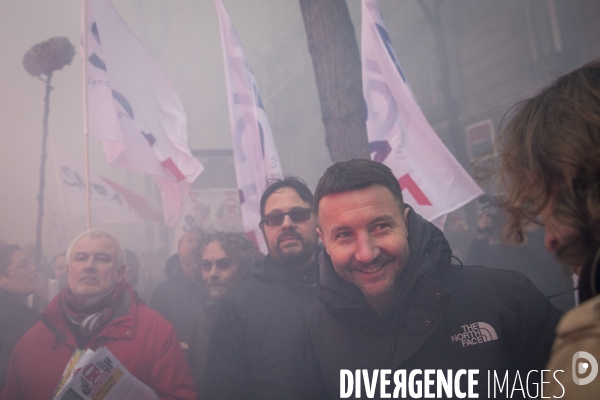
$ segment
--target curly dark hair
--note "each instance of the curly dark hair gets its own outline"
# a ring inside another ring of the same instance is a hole
[[[479,178],[497,178],[501,198],[500,205],[507,213],[506,223],[503,229],[503,239],[510,243],[522,243],[524,239],[523,223],[528,220],[534,220],[551,200],[554,204],[552,215],[559,222],[576,229],[580,234],[557,248],[556,258],[569,265],[583,265],[590,262],[590,254],[594,254],[600,243],[600,60],[596,60],[559,78],[537,95],[514,106],[512,115],[494,146],[477,161]]]
[[[202,253],[205,247],[210,243],[216,241],[227,255],[235,262],[239,265],[242,275],[242,279],[248,278],[251,272],[251,267],[262,260],[264,256],[253,242],[246,238],[245,234],[236,232],[208,231],[204,233],[197,249],[196,257],[197,261],[202,259]]]

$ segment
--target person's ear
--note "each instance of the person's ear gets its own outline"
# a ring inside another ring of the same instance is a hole
[[[317,225],[316,230],[320,239],[323,244],[325,243],[324,238],[324,236],[320,227],[318,226]]]

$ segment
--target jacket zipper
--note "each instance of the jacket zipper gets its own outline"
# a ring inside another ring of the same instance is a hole
[[[390,355],[394,353],[395,351],[395,336],[393,335],[389,335],[389,339],[388,352]]]

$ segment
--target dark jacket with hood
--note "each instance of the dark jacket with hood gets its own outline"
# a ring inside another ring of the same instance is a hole
[[[181,342],[186,343],[190,343],[195,328],[194,323],[196,314],[208,299],[203,286],[197,282],[188,278],[184,273],[179,260],[179,256],[176,254],[169,258],[165,269],[167,280],[161,283],[156,289],[152,295],[149,306],[158,312],[173,325]]]
[[[476,267],[451,265],[451,250],[442,232],[411,210],[408,217],[409,258],[397,281],[394,297],[380,316],[373,310],[357,287],[343,280],[334,270],[328,255],[324,251],[320,260],[320,302],[309,310],[292,355],[289,370],[290,387],[295,398],[314,400],[340,398],[340,370],[367,370],[370,377],[376,369],[404,370],[427,369],[444,370],[479,369],[477,389],[482,399],[487,397],[487,370],[497,370],[501,381],[506,370],[524,372],[523,383],[528,370],[543,370],[548,357],[560,313],[529,280],[520,273]],[[394,385],[393,379],[386,392],[393,393]],[[368,398],[363,384],[361,398]],[[378,381],[375,399],[381,395]],[[508,397],[498,392],[497,398]],[[514,381],[509,378],[511,389]],[[515,398],[522,394],[517,390]]]
[[[317,302],[317,256],[312,264],[301,270],[294,269],[280,265],[269,254],[262,262],[256,265],[250,277],[223,296],[218,309],[212,334],[209,341],[204,383],[201,393],[203,399],[227,400],[232,399],[284,399],[288,391],[285,379],[285,367],[296,334],[309,307]]]
[[[207,298],[204,286],[188,278],[184,273],[179,260],[179,256],[175,254],[167,261],[166,272],[167,280],[161,283],[156,289],[152,295],[149,306],[160,314],[173,325],[183,351],[196,383],[199,389],[202,383],[203,367],[206,354],[206,348],[208,337],[208,325],[203,310]]]

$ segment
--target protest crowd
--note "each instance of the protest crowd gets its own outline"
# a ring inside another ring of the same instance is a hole
[[[514,243],[525,240],[526,221],[544,224],[546,249],[580,275],[580,305],[559,320],[562,314],[525,275],[517,272],[462,264],[453,254],[443,233],[404,203],[399,182],[383,163],[359,159],[335,163],[323,174],[314,194],[299,178],[289,177],[269,183],[260,200],[260,224],[269,252],[265,257],[243,234],[208,231],[190,231],[179,240],[178,251],[166,265],[167,280],[157,286],[147,306],[134,289],[140,260],[126,252],[110,233],[94,229],[81,234],[50,263],[45,282],[18,245],[0,246],[2,334],[2,399],[51,399],[74,350],[106,346],[129,372],[163,398],[191,399],[197,397],[219,399],[264,398],[328,399],[342,397],[338,371],[390,368],[412,370],[486,370],[520,372],[561,369],[571,372],[571,351],[581,349],[599,356],[598,294],[600,170],[600,64],[596,62],[563,76],[536,96],[517,105],[517,111],[493,149],[502,154],[488,174],[502,174],[505,196],[498,203],[509,214],[503,234]],[[23,301],[43,284],[65,280],[67,285],[50,299],[40,315]],[[571,398],[590,398],[600,390],[597,383],[584,387],[551,380],[548,391],[557,395],[566,390]]]
[[[465,187],[475,188],[461,206],[479,198],[477,232],[466,252],[455,249],[440,216],[421,212],[421,197],[410,191],[414,181],[383,159],[400,152],[394,142],[383,158],[356,158],[334,162],[324,171],[313,191],[302,176],[283,175],[277,162],[254,186],[239,184],[243,230],[192,227],[174,239],[173,254],[165,254],[170,242],[154,253],[138,254],[122,245],[119,232],[93,228],[78,232],[67,247],[34,263],[32,252],[8,238],[0,240],[0,400],[78,399],[280,399],[310,400],[348,398],[529,398],[600,399],[600,272],[600,60],[595,60],[554,79],[535,94],[509,107],[496,141],[472,163],[476,178],[490,188],[485,195],[469,177]],[[155,181],[161,190],[199,176],[201,169],[195,163],[188,174],[172,153],[161,164],[178,179],[176,184],[163,177]],[[439,177],[442,198],[464,177]],[[261,131],[262,158],[275,148],[256,115]],[[406,111],[418,122],[422,117],[413,99]],[[369,116],[368,128],[383,132],[376,117]],[[163,196],[163,206],[176,203],[175,197]],[[127,113],[127,100],[113,95]],[[175,217],[165,210],[165,219]]]

